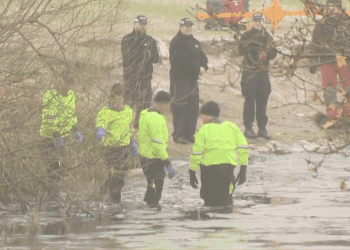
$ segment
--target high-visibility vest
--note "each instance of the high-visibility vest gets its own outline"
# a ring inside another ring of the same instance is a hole
[[[63,96],[58,90],[54,89],[48,91],[44,94],[42,112],[41,119],[40,136],[48,138],[53,138],[52,133],[55,132],[59,132],[62,137],[67,137],[72,129],[73,126],[77,124],[76,109],[76,96],[74,92],[70,90],[67,96]]]
[[[98,113],[96,119],[96,127],[102,127],[105,129],[106,133],[102,140],[102,144],[105,146],[125,146],[130,144],[131,132],[130,126],[132,122],[133,117],[132,110],[128,105],[125,105],[124,110],[118,112],[118,111],[105,107],[102,108]]]
[[[167,152],[168,138],[169,137],[165,116],[159,112],[152,107],[151,108],[143,110],[140,114],[138,136],[139,152],[141,156],[145,157],[149,159],[158,159],[165,160],[169,157]]]
[[[237,165],[237,152],[238,154],[240,165],[248,165],[248,145],[244,136],[238,127],[234,123],[226,121],[227,122],[210,122],[203,125],[195,135],[195,141],[190,159],[190,169],[194,171],[198,170],[200,168],[200,164],[207,166],[225,164]]]

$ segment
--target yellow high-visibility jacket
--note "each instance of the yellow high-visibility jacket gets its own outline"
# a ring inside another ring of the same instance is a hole
[[[238,154],[240,165],[248,165],[248,145],[244,136],[238,127],[234,123],[226,121],[227,122],[221,122],[215,118],[202,126],[195,135],[195,142],[193,146],[193,151],[190,157],[190,169],[194,171],[198,170],[200,168],[200,164],[207,166],[222,164],[226,164],[237,165],[237,152]]]
[[[169,158],[167,150],[168,140],[168,131],[165,117],[159,112],[152,107],[144,110],[140,114],[139,126],[138,135],[138,139],[139,151],[140,155],[149,159],[158,159],[165,160]]]
[[[57,89],[53,89],[48,91],[44,94],[43,101],[42,115],[40,131],[40,136],[48,138],[53,138],[52,133],[55,132],[59,132],[62,137],[67,137],[72,129],[73,126],[77,124],[76,109],[76,96],[74,92],[70,90],[67,96],[63,96]]]
[[[101,127],[105,129],[106,133],[102,140],[102,144],[105,146],[126,146],[130,144],[131,132],[130,125],[132,122],[133,117],[132,110],[128,105],[125,105],[124,110],[119,112],[110,108],[104,107],[98,112],[95,123],[96,127]]]

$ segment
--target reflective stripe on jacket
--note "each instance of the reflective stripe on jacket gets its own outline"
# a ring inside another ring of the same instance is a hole
[[[96,127],[101,127],[105,129],[106,133],[102,140],[102,144],[105,146],[115,146],[113,145],[121,146],[125,146],[130,144],[131,133],[130,129],[130,125],[132,122],[133,117],[132,110],[127,104],[123,110],[119,112],[110,108],[104,107],[98,112],[96,119]]]
[[[244,136],[238,127],[234,123],[226,121],[227,122],[217,122],[216,118],[213,122],[209,122],[203,125],[195,135],[195,142],[193,146],[193,151],[190,157],[190,169],[194,171],[198,170],[200,168],[200,164],[207,166],[225,164],[237,165],[237,152],[239,157],[239,161],[241,165],[248,165],[248,145]]]
[[[73,126],[77,124],[76,109],[76,96],[74,92],[70,90],[67,96],[63,96],[58,90],[55,89],[47,91],[44,95],[43,100],[42,116],[41,119],[40,136],[48,138],[53,138],[52,133],[55,132],[59,132],[63,138],[64,137],[68,136]]]
[[[168,159],[167,145],[168,143],[168,131],[165,117],[160,113],[152,107],[151,108],[144,110],[140,113],[139,128],[138,135],[139,151],[140,155],[146,158],[151,159],[159,159],[164,160]]]

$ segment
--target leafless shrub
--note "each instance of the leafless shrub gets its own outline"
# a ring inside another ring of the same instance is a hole
[[[120,43],[116,38],[119,33],[120,17],[127,6],[124,0],[111,1],[107,0],[71,0],[53,1],[21,0],[17,1],[7,0],[0,3],[0,142],[0,199],[5,204],[11,203],[11,198],[14,194],[22,205],[23,213],[28,207],[33,208],[44,204],[48,195],[44,193],[48,184],[46,176],[46,168],[41,159],[38,147],[41,110],[43,93],[47,90],[53,88],[60,79],[59,74],[67,69],[74,73],[74,90],[78,97],[77,107],[78,125],[84,136],[84,146],[74,144],[73,138],[68,139],[66,156],[59,160],[64,164],[61,182],[55,184],[59,190],[65,194],[65,199],[56,202],[67,209],[67,214],[74,214],[79,210],[91,215],[88,203],[94,198],[93,193],[106,177],[108,172],[101,158],[100,146],[96,143],[94,122],[97,110],[105,103],[111,85],[121,79],[122,70],[115,65],[120,59]]]

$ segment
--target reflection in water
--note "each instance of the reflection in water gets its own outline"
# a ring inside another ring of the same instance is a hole
[[[109,218],[102,218],[97,220],[95,219],[87,220],[75,219],[71,218],[66,220],[61,220],[53,222],[49,222],[45,224],[38,224],[38,234],[49,235],[77,234],[84,234],[88,233],[95,232],[98,226],[105,226],[109,224]],[[10,234],[26,234],[28,230],[26,224],[19,224],[13,223],[15,224],[6,224],[0,226],[0,231],[7,235]]]
[[[232,214],[233,212],[233,206],[217,207],[208,207],[204,206],[202,207],[192,211],[181,211],[181,213],[185,216],[175,217],[174,220],[182,221],[189,220],[208,220],[213,219],[218,220],[225,219],[227,218],[219,218],[208,215],[208,213],[213,214]]]
[[[238,195],[234,195],[234,200],[242,200],[251,201],[255,202],[250,205],[263,204],[270,204],[274,206],[277,205],[282,205],[295,204],[299,203],[299,199],[295,198],[279,196],[273,195],[275,196],[266,195],[262,195],[244,194],[240,194]]]

